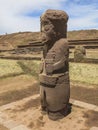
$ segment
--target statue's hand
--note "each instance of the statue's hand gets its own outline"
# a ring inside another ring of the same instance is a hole
[[[53,64],[46,64],[46,73],[48,74],[52,74],[53,72]]]

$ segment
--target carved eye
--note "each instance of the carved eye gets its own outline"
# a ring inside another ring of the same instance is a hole
[[[42,24],[44,25],[48,25],[50,23],[47,21],[43,21]]]

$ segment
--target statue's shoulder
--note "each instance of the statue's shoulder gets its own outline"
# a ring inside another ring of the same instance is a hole
[[[68,46],[68,42],[67,38],[63,38],[59,39],[58,41],[56,41],[55,45],[59,47],[64,47]]]
[[[56,42],[59,42],[59,45],[61,43],[62,44],[66,44],[67,46],[68,42],[67,38],[62,38]]]
[[[58,52],[59,51],[64,52],[68,47],[68,42],[66,38],[62,38],[60,39],[57,41],[56,41],[51,50],[51,51],[55,51],[54,50]]]
[[[67,38],[62,38],[57,41],[65,42],[68,42]]]

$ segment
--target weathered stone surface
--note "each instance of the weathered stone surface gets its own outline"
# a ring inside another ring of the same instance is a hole
[[[56,40],[61,38],[65,38],[66,37],[66,33],[67,27],[68,16],[64,11],[58,10],[47,10],[41,17],[41,29],[43,37],[43,41],[45,42],[49,40],[53,40],[51,41]]]
[[[79,46],[79,45],[75,47],[74,54],[74,61],[77,62],[83,62],[85,58],[86,54],[86,51],[84,47],[83,46]]]
[[[89,109],[87,110],[92,110],[98,112],[98,106],[84,102],[78,100],[70,99],[70,103],[71,103],[76,106],[78,106],[82,108]]]
[[[41,104],[42,110],[46,110],[48,113],[50,118],[54,120],[64,117],[68,112],[68,105],[70,94],[69,75],[69,66],[68,62],[69,54],[69,48],[68,43],[66,38],[67,28],[68,15],[63,11],[59,10],[47,10],[41,17],[41,27],[42,37],[42,41],[44,45],[43,55],[42,62],[40,68],[40,73],[39,77],[40,81],[40,88]]]

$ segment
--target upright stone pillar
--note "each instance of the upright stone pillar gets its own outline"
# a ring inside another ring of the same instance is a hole
[[[79,46],[75,46],[74,53],[74,62],[84,62],[85,60],[86,54],[86,50],[83,46],[77,45]]]
[[[67,26],[68,16],[64,11],[58,10],[47,10],[41,17],[41,23],[42,41],[44,45],[43,55],[42,62],[40,68],[39,81],[40,79],[40,91],[41,105],[42,111],[46,111],[47,112],[50,119],[55,120],[59,119],[63,117],[68,114],[68,106],[70,94],[70,90],[69,71],[69,65],[68,61],[69,55],[69,51],[68,42],[66,38],[67,30]]]

